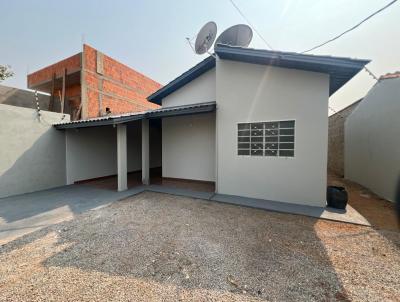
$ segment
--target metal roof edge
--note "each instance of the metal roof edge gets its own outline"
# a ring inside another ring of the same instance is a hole
[[[162,117],[185,115],[191,114],[211,112],[216,109],[216,102],[215,101],[211,102],[208,102],[176,106],[150,110],[146,112],[135,114],[119,116],[110,116],[106,118],[100,118],[89,120],[83,120],[71,122],[55,124],[53,125],[57,130],[68,129],[102,126],[112,125],[116,125],[133,121],[141,120],[146,118],[151,119]]]
[[[248,56],[268,59],[275,60],[273,59],[279,60],[284,59],[301,62],[310,63],[329,65],[352,68],[359,68],[359,66],[363,66],[372,61],[368,59],[356,59],[344,57],[327,56],[306,54],[297,53],[293,52],[289,52],[273,51],[261,49],[246,48],[224,45],[218,44],[215,48],[215,52],[217,55],[224,54],[231,54]]]

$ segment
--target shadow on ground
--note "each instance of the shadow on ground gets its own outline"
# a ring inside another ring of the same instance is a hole
[[[380,197],[364,187],[351,181],[339,177],[332,173],[330,173],[328,182],[332,185],[337,185],[345,187],[348,193],[349,204],[365,218],[370,223],[373,228],[395,244],[400,247],[397,237],[400,230],[400,226],[396,211],[396,206],[395,204]]]
[[[19,295],[28,295],[32,292],[31,278],[35,280],[34,288],[45,293],[47,288],[59,288],[61,281],[78,290],[71,295],[87,290],[86,285],[77,285],[80,276],[70,275],[67,280],[61,276],[72,269],[85,273],[86,284],[94,285],[105,280],[97,280],[99,273],[106,275],[108,279],[122,278],[129,283],[133,280],[165,286],[165,292],[172,287],[175,297],[197,298],[201,300],[223,295],[243,301],[252,299],[293,301],[348,300],[348,295],[332,261],[331,250],[321,238],[321,225],[318,232],[314,228],[321,221],[311,218],[263,211],[163,194],[147,192],[98,210],[85,213],[73,220],[27,235],[0,248],[0,256],[6,257],[52,233],[57,233],[55,245],[40,247],[45,250],[63,248],[40,260],[40,269],[30,276],[28,272],[23,273],[25,279],[9,286],[17,286]],[[360,240],[371,228],[355,227],[340,240]],[[127,292],[141,291],[145,298],[153,289],[138,288],[144,284],[134,283]],[[322,222],[323,226],[341,225],[330,222]],[[108,291],[118,291],[118,285],[114,284]],[[4,286],[3,297],[7,297],[8,289]],[[161,292],[159,297],[166,293]]]

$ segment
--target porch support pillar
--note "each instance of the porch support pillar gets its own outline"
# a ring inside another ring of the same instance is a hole
[[[124,124],[118,124],[117,127],[117,154],[118,176],[118,191],[122,191],[127,190],[127,132],[126,125]]]
[[[142,182],[145,186],[150,184],[150,169],[149,142],[149,120],[147,119],[143,119],[142,122]]]

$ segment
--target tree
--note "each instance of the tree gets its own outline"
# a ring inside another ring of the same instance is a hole
[[[14,73],[9,65],[0,65],[0,82],[8,78],[13,76],[14,74]]]

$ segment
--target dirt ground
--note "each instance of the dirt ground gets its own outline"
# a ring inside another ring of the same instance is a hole
[[[400,233],[396,231],[377,229],[299,216],[271,212],[164,194],[146,192],[134,197],[79,215],[73,220],[40,230],[0,247],[0,301],[335,301],[400,301]]]
[[[379,229],[400,231],[400,226],[397,216],[396,218],[395,204],[378,196],[362,186],[358,184],[339,177],[332,173],[328,173],[328,184],[331,185],[341,186],[345,187],[348,193],[349,204],[368,220],[375,229]]]

